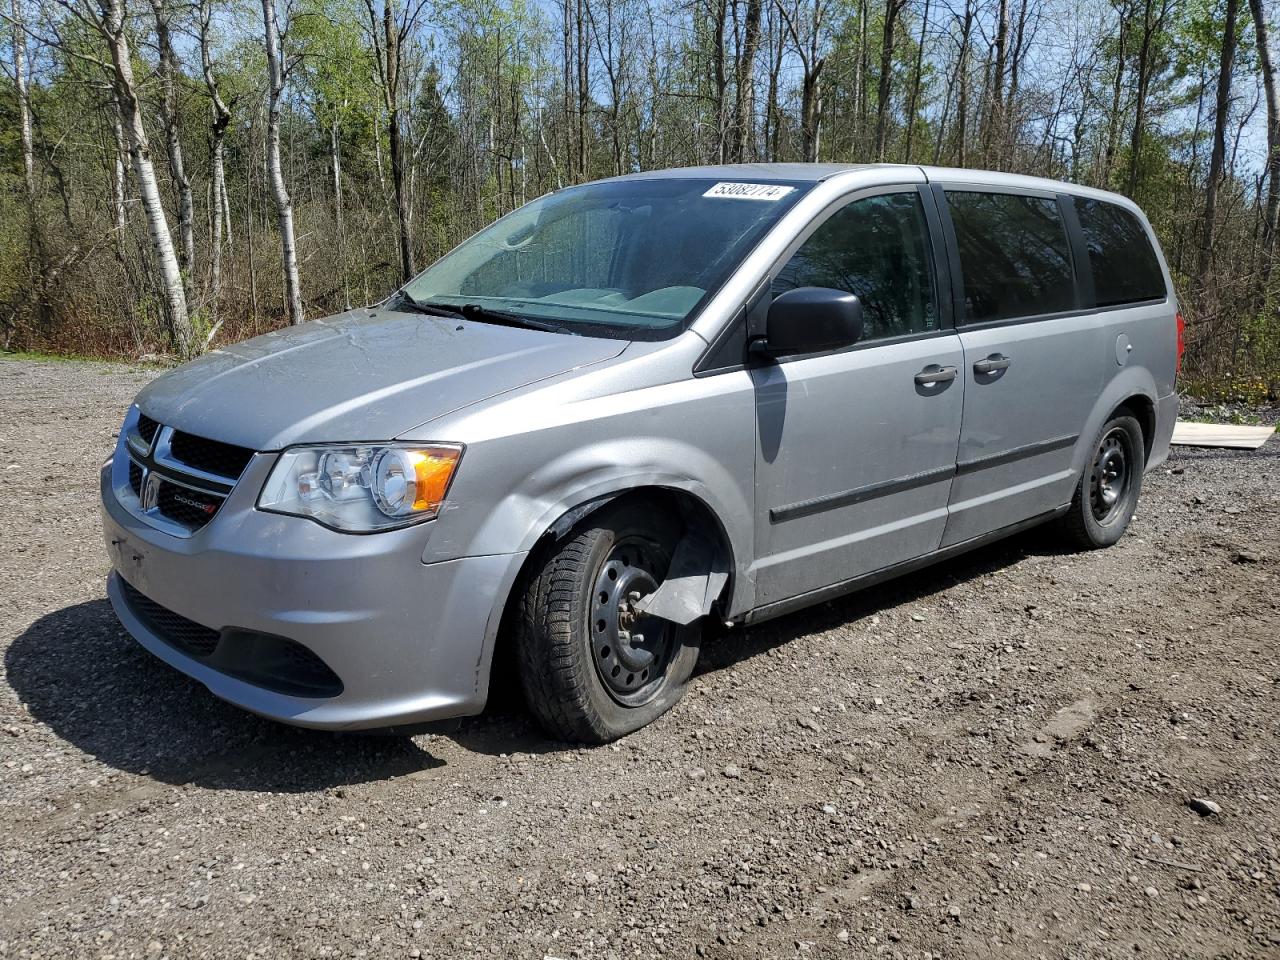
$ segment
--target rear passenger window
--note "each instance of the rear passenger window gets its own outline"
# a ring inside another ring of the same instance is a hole
[[[1165,298],[1167,294],[1163,274],[1146,230],[1134,214],[1115,204],[1093,199],[1075,198],[1075,207],[1088,251],[1098,306],[1111,306]]]
[[[947,191],[948,204],[955,229],[962,272],[967,323],[1037,316],[1076,308],[1073,269],[1065,226],[1055,200],[1022,195],[960,191]]]
[[[810,286],[834,288],[857,294],[864,311],[864,341],[935,330],[938,326],[926,222],[919,194],[913,192],[880,195],[854,201],[831,216],[809,237],[773,281],[774,296],[789,289]]]

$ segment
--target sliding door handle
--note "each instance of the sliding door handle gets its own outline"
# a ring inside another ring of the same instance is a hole
[[[927,386],[954,381],[957,376],[957,368],[953,366],[940,366],[936,364],[931,364],[915,375],[914,380],[917,385]]]
[[[975,362],[973,368],[975,373],[981,375],[991,373],[1008,368],[1011,363],[1010,359],[1001,354],[997,353],[989,356],[983,360]]]

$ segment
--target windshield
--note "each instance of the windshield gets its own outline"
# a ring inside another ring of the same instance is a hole
[[[493,310],[535,321],[554,321],[554,327],[569,333],[635,340],[661,340],[684,331],[696,311],[807,187],[802,184],[723,182],[707,179],[664,179],[607,181],[566,189],[535,200],[481,231],[406,285],[404,291],[415,305],[458,308],[477,321],[494,320]]]

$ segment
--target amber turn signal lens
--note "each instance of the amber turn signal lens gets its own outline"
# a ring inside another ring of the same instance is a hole
[[[410,455],[414,460],[415,484],[415,498],[413,506],[415,511],[427,510],[435,511],[443,500],[459,456],[459,451],[446,448],[436,448],[424,451],[413,451]]]

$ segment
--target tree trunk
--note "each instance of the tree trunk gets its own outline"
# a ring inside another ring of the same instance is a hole
[[[1197,269],[1196,286],[1201,293],[1205,289],[1211,264],[1219,185],[1224,171],[1226,144],[1226,130],[1229,116],[1232,76],[1237,35],[1236,24],[1239,0],[1226,0],[1225,20],[1218,79],[1212,150],[1206,190]]]
[[[1267,119],[1267,166],[1268,188],[1263,223],[1262,243],[1263,251],[1263,280],[1269,279],[1275,259],[1280,212],[1280,100],[1270,42],[1270,33],[1262,0],[1249,0],[1254,25],[1258,55],[1266,101]]]
[[[26,38],[21,0],[11,0],[13,27],[13,59],[15,75],[24,184],[28,204],[34,216],[36,193],[34,166],[32,124],[26,57]]]
[[[805,162],[816,162],[819,154],[821,114],[820,81],[825,62],[825,58],[819,58],[810,68],[806,69],[802,78],[802,94],[801,117],[803,158]]]
[[[1152,47],[1155,39],[1163,29],[1165,18],[1170,0],[1159,0],[1161,6],[1158,16],[1152,19],[1154,0],[1145,0],[1143,15],[1143,34],[1138,54],[1138,67],[1135,118],[1130,141],[1130,165],[1128,183],[1128,196],[1136,196],[1140,167],[1140,160],[1145,130],[1147,101],[1152,69]]]
[[[968,99],[969,90],[968,61],[971,44],[971,36],[975,11],[972,0],[967,0],[962,25],[961,43],[957,61],[958,102],[957,111],[958,166],[963,167],[967,166],[967,124],[969,104]]]
[[[388,138],[397,221],[401,284],[407,282],[416,273],[411,240],[411,213],[405,181],[404,152],[402,140],[399,91],[400,82],[401,53],[392,0],[384,0],[383,13],[384,48],[385,63],[384,72],[385,97],[388,114]]]
[[[891,77],[897,19],[905,0],[887,0],[884,17],[878,91],[877,116],[875,136],[875,158],[883,163],[885,157],[887,137],[888,106],[891,89]]]
[[[927,36],[930,8],[930,0],[925,0],[923,10],[921,32],[909,99],[906,121],[905,155],[904,162],[911,164],[913,137],[921,88],[924,52]],[[942,139],[940,130],[938,139]]]
[[[263,0],[266,52],[268,67],[268,114],[266,136],[267,169],[276,206],[281,242],[285,308],[290,324],[301,324],[304,320],[297,260],[292,203],[285,181],[281,164],[280,143],[281,102],[285,81],[285,70],[277,17],[274,0]]]
[[[983,132],[984,151],[988,165],[998,166],[1002,148],[1000,132],[1003,126],[1004,88],[1008,51],[1009,19],[1008,0],[999,0],[997,15],[997,28],[995,42],[995,58],[992,79],[992,88],[988,97],[986,119]]]
[[[97,25],[108,45],[112,62],[112,82],[146,219],[153,252],[160,273],[172,344],[175,350],[183,357],[192,355],[197,348],[196,337],[190,320],[182,273],[173,243],[152,161],[149,141],[144,125],[134,77],[132,57],[127,35],[124,0],[103,0]]]
[[[341,163],[341,155],[339,143],[337,115],[336,111],[331,121],[330,136],[330,144],[334,199],[336,242],[337,247],[338,269],[341,275],[345,309],[351,309],[350,295],[347,279],[344,210]]]
[[[733,159],[738,162],[753,160],[755,156],[754,141],[754,72],[760,37],[760,27],[763,5],[761,0],[747,0],[743,44],[737,66],[737,81]]]
[[[1105,187],[1109,184],[1119,137],[1119,125],[1121,118],[1121,98],[1123,89],[1126,59],[1126,43],[1128,36],[1128,17],[1124,8],[1120,13],[1117,43],[1116,70],[1112,83],[1112,91],[1111,106],[1108,112],[1106,142],[1100,161],[1097,182],[1098,186]]]
[[[211,219],[210,266],[210,317],[216,324],[222,277],[222,249],[225,237],[229,242],[231,234],[225,172],[225,137],[232,118],[230,110],[222,98],[214,71],[211,47],[210,25],[212,16],[212,0],[199,0],[199,41],[202,71],[210,99],[212,115],[210,129]]]
[[[158,54],[157,75],[161,93],[159,113],[166,142],[170,171],[178,197],[178,222],[181,244],[179,259],[188,296],[190,296],[195,257],[194,228],[194,207],[191,184],[186,173],[180,133],[180,123],[175,78],[178,72],[177,57],[173,47],[168,0],[151,0],[156,29]]]

